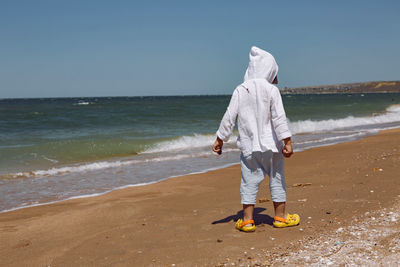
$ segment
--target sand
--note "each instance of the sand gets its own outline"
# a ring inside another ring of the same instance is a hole
[[[399,198],[400,130],[390,130],[361,140],[308,150],[296,153],[286,163],[288,202],[288,211],[299,213],[302,219],[300,226],[284,229],[276,229],[272,227],[273,210],[266,182],[261,185],[258,197],[261,202],[256,205],[256,233],[245,233],[234,230],[234,221],[240,217],[241,208],[239,191],[240,169],[238,165],[223,169],[169,179],[152,185],[122,189],[97,197],[69,200],[47,205],[22,209],[0,214],[0,266],[247,266],[331,264],[349,264],[400,263],[399,218]],[[293,184],[305,184],[300,187]]]

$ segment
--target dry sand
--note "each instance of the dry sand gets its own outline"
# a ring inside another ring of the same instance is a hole
[[[266,183],[261,185],[258,198],[268,200],[256,205],[256,233],[242,233],[234,229],[234,221],[239,218],[241,209],[239,192],[240,170],[238,165],[224,169],[170,179],[156,184],[119,190],[97,197],[70,200],[48,205],[28,208],[0,214],[0,266],[220,266],[313,265],[348,264],[371,265],[378,263],[389,265],[400,264],[399,211],[400,177],[400,130],[391,130],[358,141],[317,148],[297,153],[286,161],[286,169],[288,192],[288,212],[298,212],[302,219],[300,226],[284,229],[276,229],[271,226],[273,211]],[[292,186],[299,183],[310,184],[303,186]]]

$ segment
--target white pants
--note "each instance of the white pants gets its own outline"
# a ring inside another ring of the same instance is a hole
[[[242,174],[240,191],[242,204],[255,204],[260,183],[262,182],[267,173],[269,176],[269,185],[272,202],[286,202],[286,188],[284,172],[284,158],[282,153],[274,153],[270,150],[265,152],[254,152],[249,156],[245,157],[241,154],[241,176]]]

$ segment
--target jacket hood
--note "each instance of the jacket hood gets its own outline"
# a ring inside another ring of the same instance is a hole
[[[270,83],[272,83],[278,72],[278,66],[274,58],[270,53],[255,46],[253,46],[250,51],[249,57],[250,61],[244,77],[244,81],[252,79],[266,79]]]

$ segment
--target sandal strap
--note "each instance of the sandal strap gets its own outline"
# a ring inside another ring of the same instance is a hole
[[[290,220],[294,220],[294,216],[290,214],[287,214],[287,218]]]
[[[275,216],[274,219],[276,221],[287,223],[287,220],[285,218],[281,217],[279,217]]]
[[[240,226],[241,227],[242,227],[248,224],[254,224],[254,220],[246,220],[248,221],[243,221]]]

